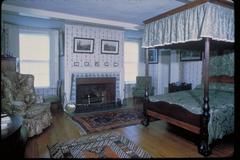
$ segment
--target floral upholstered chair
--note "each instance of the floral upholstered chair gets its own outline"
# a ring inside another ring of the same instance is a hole
[[[1,72],[1,94],[2,92],[1,101],[1,112],[9,114],[19,115],[23,117],[23,127],[26,128],[28,136],[29,137],[42,133],[44,129],[51,125],[52,116],[50,110],[50,103],[43,103],[40,97],[36,97],[34,86],[34,76],[27,74],[21,74],[17,72],[9,71],[5,72]]]

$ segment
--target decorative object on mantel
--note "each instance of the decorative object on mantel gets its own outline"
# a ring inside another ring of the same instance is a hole
[[[109,62],[104,62],[104,66],[109,66]]]
[[[74,40],[74,48],[73,52],[76,53],[94,53],[94,39],[90,38],[81,38],[75,37]]]
[[[79,66],[79,62],[74,62],[74,66]]]
[[[84,62],[84,66],[89,66],[89,62]]]
[[[118,62],[114,62],[113,66],[116,67],[120,64],[116,63]]]
[[[127,138],[116,132],[108,132],[104,133],[100,133],[88,135],[82,137],[76,140],[72,140],[61,144],[57,143],[51,147],[48,147],[50,155],[50,158],[151,158],[151,155],[138,146],[130,140]]]
[[[119,52],[119,41],[115,40],[101,40],[101,53],[104,54],[118,54]]]
[[[100,64],[97,60],[95,63],[96,68],[97,67],[101,65]]]

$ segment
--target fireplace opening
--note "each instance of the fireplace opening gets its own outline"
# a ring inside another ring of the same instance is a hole
[[[116,98],[115,96],[116,88],[116,78],[114,77],[105,77],[101,78],[97,77],[98,78],[94,77],[95,78],[79,78],[75,81],[77,82],[76,85],[76,104],[80,105],[83,104],[104,104],[111,103],[115,102]]]

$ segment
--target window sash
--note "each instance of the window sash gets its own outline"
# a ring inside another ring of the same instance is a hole
[[[139,52],[139,43],[134,41],[125,41],[124,46],[125,52],[124,59],[125,77],[125,83],[135,83],[136,81],[136,77],[138,74],[138,70]]]
[[[22,30],[24,31],[20,31],[20,36],[19,40],[20,48],[20,73],[26,74],[30,74],[34,75],[34,86],[37,87],[50,87],[50,34],[47,32],[42,32],[40,31],[38,32],[34,30],[32,31],[28,31]],[[33,42],[32,45],[28,45],[32,42]],[[39,45],[38,43],[37,45],[38,41],[39,39]],[[30,54],[33,53],[35,54]]]

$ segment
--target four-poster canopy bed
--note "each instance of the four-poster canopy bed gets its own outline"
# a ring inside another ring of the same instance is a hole
[[[200,135],[201,141],[198,147],[199,153],[205,156],[211,155],[211,144],[213,140],[220,138],[227,134],[234,133],[234,89],[233,85],[234,81],[233,72],[234,66],[233,64],[234,54],[223,55],[224,50],[233,50],[234,44],[234,18],[233,3],[222,0],[197,0],[180,7],[144,21],[145,26],[142,47],[146,49],[146,76],[148,76],[148,48],[196,50],[203,52],[203,80],[203,85],[196,88],[190,91],[184,91],[157,96],[149,96],[147,85],[145,88],[145,100],[143,105],[144,121],[142,122],[145,126],[149,125],[149,116],[161,119]],[[210,50],[212,55],[216,51],[222,55],[217,58],[210,58]],[[219,67],[223,61],[228,63],[223,67]],[[212,69],[221,69],[218,73]],[[216,60],[220,63],[216,67]]]

